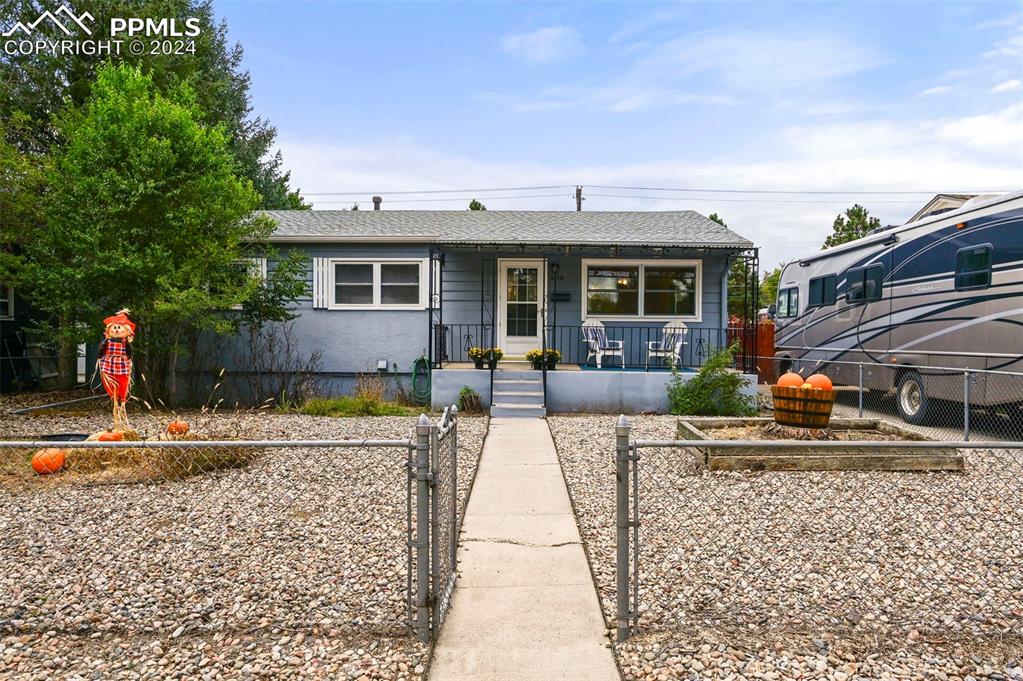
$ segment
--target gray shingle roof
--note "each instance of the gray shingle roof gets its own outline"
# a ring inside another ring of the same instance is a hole
[[[488,211],[415,211],[371,210],[349,211],[286,210],[264,212],[277,220],[278,227],[271,239],[277,241],[402,241],[447,244],[632,245],[694,247],[746,248],[754,246],[751,241],[693,211],[650,212]]]

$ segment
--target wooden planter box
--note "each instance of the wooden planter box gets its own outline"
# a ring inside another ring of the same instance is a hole
[[[858,440],[857,431],[872,431],[882,433],[887,440],[920,442],[920,447],[904,448],[887,447],[884,440],[875,441],[864,447],[853,449],[827,449],[816,447],[813,439],[780,448],[722,448],[714,446],[715,441],[731,439],[720,430],[736,427],[765,428],[774,422],[770,417],[687,417],[677,422],[677,438],[681,440],[703,440],[707,445],[697,448],[700,464],[710,470],[797,471],[824,471],[963,472],[964,458],[959,450],[928,447],[925,436],[891,423],[878,419],[833,418],[829,427],[843,436],[838,439]],[[754,435],[748,439],[760,439]]]

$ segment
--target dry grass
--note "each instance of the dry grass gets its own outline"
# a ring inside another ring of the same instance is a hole
[[[155,483],[182,479],[211,472],[246,467],[259,458],[263,450],[256,448],[228,447],[200,448],[187,446],[188,440],[197,441],[201,438],[186,436],[182,441],[182,446],[173,448],[74,448],[71,442],[65,449],[67,458],[64,468],[56,474],[45,476],[37,475],[30,466],[35,449],[17,449],[0,458],[0,486],[10,489],[29,486],[67,484],[112,484]]]

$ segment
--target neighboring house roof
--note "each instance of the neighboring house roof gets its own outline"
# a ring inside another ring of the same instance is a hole
[[[976,197],[976,194],[952,194],[942,193],[935,196],[907,221],[907,223],[914,222],[927,216],[940,213],[945,212],[959,208],[969,200]]]
[[[270,241],[405,242],[452,244],[603,245],[726,248],[751,248],[751,241],[693,211],[648,212],[490,211],[354,211],[280,210],[264,212],[279,223]]]

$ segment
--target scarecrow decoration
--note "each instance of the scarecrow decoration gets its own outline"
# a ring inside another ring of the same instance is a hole
[[[128,430],[126,407],[131,385],[132,363],[131,343],[134,339],[136,325],[128,317],[129,310],[123,308],[114,315],[104,319],[105,328],[104,337],[99,349],[97,366],[103,386],[113,403],[114,432]]]

